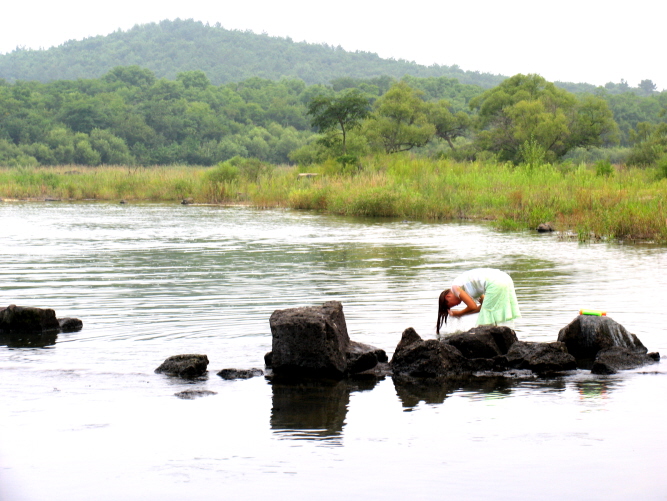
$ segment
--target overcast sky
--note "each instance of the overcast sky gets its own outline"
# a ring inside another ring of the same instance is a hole
[[[405,59],[422,64],[458,65],[463,69],[511,76],[517,73],[537,73],[551,81],[585,82],[600,85],[625,79],[632,87],[649,78],[662,90],[667,88],[667,67],[664,63],[664,14],[658,0],[636,0],[631,2],[580,0],[562,0],[558,2],[541,2],[533,0],[429,0],[395,1],[337,0],[329,2],[310,0],[186,0],[94,2],[90,0],[22,0],[4,2],[0,19],[0,53],[12,52],[16,47],[45,48],[59,45],[68,40],[108,34],[118,29],[126,30],[135,25],[170,19],[193,19],[214,24],[218,22],[226,29],[248,30],[314,43],[325,43],[346,49],[374,52],[385,58]]]

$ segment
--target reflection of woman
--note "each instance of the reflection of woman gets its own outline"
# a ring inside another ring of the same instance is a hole
[[[440,294],[436,329],[438,334],[443,322],[446,323],[449,314],[455,317],[480,312],[476,325],[495,325],[511,321],[521,317],[513,282],[509,275],[497,269],[485,268],[478,268],[466,272],[458,276],[452,283],[451,288],[445,290]],[[449,310],[463,302],[466,308],[458,310]]]

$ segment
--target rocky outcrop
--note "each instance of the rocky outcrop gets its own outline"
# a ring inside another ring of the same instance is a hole
[[[155,369],[155,373],[160,373],[172,376],[177,376],[187,378],[193,378],[198,377],[206,373],[209,361],[206,355],[196,354],[183,354],[169,357],[157,368]]]
[[[321,377],[339,379],[354,373],[371,369],[379,362],[387,360],[386,353],[382,350],[350,340],[341,302],[331,301],[320,306],[302,307],[275,311],[270,318],[270,324],[272,335],[272,351],[265,356],[265,364],[272,369],[273,375],[281,376]]]
[[[595,316],[579,315],[569,324],[559,331],[558,341],[565,343],[568,352],[575,357],[580,364],[585,366],[587,362],[593,361],[599,351],[613,347],[623,347],[634,353],[646,354],[648,350],[635,335],[630,333],[622,326],[609,317],[605,316]]]
[[[424,378],[425,377],[439,377],[457,374],[469,373],[470,369],[467,360],[455,346],[434,339],[423,340],[413,328],[409,328],[404,331],[391,360],[390,365],[394,375]]]
[[[223,369],[216,374],[224,379],[228,380],[241,379],[249,379],[258,376],[264,375],[264,372],[260,369],[255,368],[246,370],[242,369]]]
[[[616,346],[601,350],[597,353],[591,369],[591,373],[603,375],[613,374],[621,370],[626,370],[635,368],[654,363],[660,360],[660,355],[654,352],[646,354],[636,352],[624,347]]]

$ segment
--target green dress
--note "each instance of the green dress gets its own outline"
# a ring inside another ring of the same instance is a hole
[[[458,297],[457,287],[462,289],[477,301],[481,295],[485,295],[477,320],[477,325],[496,325],[512,321],[521,317],[513,281],[509,275],[497,269],[485,268],[478,268],[466,272],[458,276],[452,283],[452,292]]]

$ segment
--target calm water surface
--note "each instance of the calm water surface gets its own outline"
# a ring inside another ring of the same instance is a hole
[[[439,387],[397,386],[390,377],[378,382],[348,381],[327,385],[280,386],[261,378],[228,382],[215,375],[221,369],[263,367],[263,355],[272,347],[268,318],[275,309],[342,301],[351,339],[381,347],[391,355],[404,329],[412,326],[425,338],[434,338],[438,294],[457,273],[473,267],[496,267],[513,275],[524,318],[516,324],[520,340],[552,341],[581,308],[603,309],[641,339],[650,350],[667,354],[667,248],[648,245],[580,244],[550,235],[493,232],[487,225],[342,218],[305,212],[156,204],[124,205],[93,203],[8,203],[0,204],[0,303],[54,308],[59,317],[72,316],[83,319],[83,331],[59,335],[55,344],[41,348],[0,348],[0,501],[39,500],[253,499],[263,495],[276,499],[403,499],[667,499],[666,371],[663,363],[603,378],[581,371],[563,378],[518,380],[482,379]],[[166,357],[181,353],[206,353],[210,361],[208,377],[189,382],[152,373]],[[189,401],[173,395],[186,389],[210,390],[217,394]],[[452,330],[468,327],[454,322]]]

